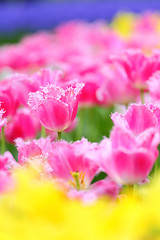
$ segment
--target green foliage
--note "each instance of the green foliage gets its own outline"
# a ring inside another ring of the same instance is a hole
[[[87,138],[89,141],[94,142],[98,142],[102,140],[103,136],[105,136],[109,137],[110,132],[112,128],[113,124],[112,120],[110,118],[111,113],[114,111],[113,107],[107,108],[100,107],[98,106],[94,106],[96,107],[84,108],[80,109],[78,112],[78,116],[79,120],[78,124],[76,128],[73,132],[69,133],[63,133],[62,135],[62,139],[64,139],[68,141],[74,141],[79,140],[83,137]]]
[[[4,34],[6,33],[0,34],[0,45],[7,44],[11,44],[18,43],[21,39],[21,38],[27,34],[27,32],[25,31],[21,31],[19,32],[15,33],[17,34]]]
[[[149,178],[152,178],[154,174],[158,171],[159,168],[160,170],[160,143],[158,146],[158,150],[159,154],[157,159],[150,173]]]
[[[98,181],[105,179],[107,176],[108,175],[104,172],[100,172],[99,174],[95,175],[95,176],[92,181],[91,184],[92,184]]]
[[[9,151],[10,151],[15,159],[18,160],[18,153],[17,149],[14,145],[7,142],[5,143],[5,147],[6,149],[4,150]],[[0,142],[0,152],[2,152],[2,148],[1,150],[2,147],[2,144]]]

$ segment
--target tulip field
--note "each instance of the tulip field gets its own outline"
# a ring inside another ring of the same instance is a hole
[[[49,31],[43,31],[26,35],[17,43],[0,45],[0,240],[64,240],[68,239],[85,240],[160,240],[160,234],[160,127],[160,14],[147,12],[140,15],[129,13],[118,14],[110,23],[101,20],[90,23],[83,21],[73,21],[64,23]]]

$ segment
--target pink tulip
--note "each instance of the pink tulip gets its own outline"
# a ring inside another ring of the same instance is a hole
[[[20,104],[26,106],[27,106],[28,98],[30,96],[28,96],[30,92],[34,92],[38,90],[39,87],[38,82],[35,81],[30,77],[24,74],[14,74],[8,79],[12,87],[12,92],[14,92],[15,97],[19,103]]]
[[[79,83],[74,86],[66,88],[66,89],[61,88],[54,85],[49,85],[45,87],[42,87],[41,90],[34,93],[30,93],[28,103],[32,110],[33,115],[35,115],[40,121],[43,126],[48,129],[54,131],[60,132],[68,128],[75,118],[76,116],[78,105],[78,97],[84,85],[83,83]]]
[[[86,157],[87,152],[93,149],[97,148],[97,144],[88,142],[86,138],[81,140],[73,143],[67,143],[66,141],[54,142],[52,145],[52,152],[50,152],[48,159],[49,163],[53,170],[53,174],[56,178],[64,180],[64,181],[69,183],[70,187],[77,188],[78,190],[82,189],[86,189],[88,187],[96,173],[98,169],[98,168],[97,164],[90,160]]]
[[[154,54],[151,56],[146,56],[139,50],[135,50],[131,49],[133,50],[128,50],[126,53],[119,56],[113,58],[113,61],[117,61],[124,66],[125,69],[129,79],[131,83],[134,87],[138,89],[145,90],[147,89],[147,82],[152,75],[158,70],[160,70],[160,56],[158,53]]]
[[[144,180],[147,176],[151,170],[158,156],[158,152],[157,147],[160,141],[159,128],[160,108],[152,105],[147,105],[133,104],[124,115],[117,113],[112,114],[111,118],[116,126],[112,131],[110,139],[105,138],[100,144],[99,149],[92,151],[88,153],[87,157],[98,163],[101,168],[116,182],[122,184],[132,184],[140,182]]]
[[[69,143],[65,141],[51,142],[49,137],[45,139],[41,139],[32,141],[25,142],[21,139],[17,139],[16,143],[18,151],[18,160],[21,165],[31,164],[36,166],[36,164],[40,165],[43,170],[40,174],[46,174],[46,176],[54,178],[58,181],[62,181],[66,185],[68,189],[74,188],[78,190],[83,189],[87,189],[95,175],[98,169],[98,165],[86,157],[87,152],[93,149],[97,149],[97,144],[88,142],[86,139],[72,143]]]
[[[10,82],[6,80],[5,82],[5,80],[0,82],[0,101],[1,107],[4,111],[4,117],[12,116],[15,112],[17,108],[19,105],[19,103],[12,88],[12,86]]]
[[[26,140],[35,138],[38,132],[41,128],[40,124],[38,120],[31,116],[30,111],[29,109],[25,108],[20,108],[22,109],[18,109],[16,113],[13,117],[11,117],[7,124],[5,128],[5,132],[6,140],[9,142],[14,143],[14,140],[19,137],[22,138]]]
[[[43,178],[45,175],[45,178],[51,178],[53,170],[48,162],[48,157],[49,153],[52,149],[50,138],[43,138],[36,140],[24,142],[21,138],[15,140],[16,143],[18,151],[18,161],[21,167],[30,167],[35,170],[39,175],[39,176]]]
[[[37,91],[39,86],[36,82],[31,79],[28,75],[22,74],[14,74],[3,80],[0,84],[0,101],[2,102],[2,106],[4,109],[6,113],[4,114],[7,116],[13,115],[18,107],[20,106],[18,105],[27,105],[28,97],[29,93],[32,92]]]
[[[52,35],[49,33],[39,33],[29,36],[25,37],[21,42],[17,44],[13,44],[6,47],[1,47],[0,52],[1,50],[0,61],[0,67],[3,67],[8,66],[13,69],[18,70],[25,70],[29,68],[35,68],[44,66],[48,61],[48,57],[50,53],[52,46],[51,44],[52,40]]]
[[[148,13],[141,14],[138,18],[134,19],[134,29],[132,29],[132,35],[131,37],[127,43],[127,48],[142,49],[143,52],[147,52],[148,53],[152,52],[152,49],[156,49],[159,43],[160,37],[158,31],[157,33],[158,21],[158,14],[156,17],[156,14],[150,13],[146,12]]]
[[[89,106],[93,106],[99,104],[99,99],[98,99],[96,94],[98,89],[100,86],[100,81],[101,83],[103,79],[102,78],[98,72],[96,73],[92,72],[94,73],[86,74],[86,75],[82,77],[78,77],[85,83],[85,85],[83,89],[79,99],[80,105],[81,106],[85,107]]]
[[[141,134],[148,130],[148,129],[153,128],[155,129],[159,127],[158,119],[158,115],[153,110],[153,106],[137,104],[132,104],[128,109],[126,113],[123,115],[116,112],[111,115],[111,119],[113,120],[115,126],[122,127],[120,128],[126,129],[132,132],[132,134],[136,136]],[[157,106],[157,110],[158,112],[158,108]]]
[[[157,147],[159,143],[159,138],[157,138],[155,129],[152,128],[147,132],[143,135],[135,137],[133,136],[132,132],[123,129],[119,127],[115,127],[111,134],[111,139],[104,139],[100,145],[102,153],[100,155],[99,164],[106,173],[116,182],[121,184],[130,185],[143,181],[147,176],[150,172],[158,156],[158,152]]]
[[[97,97],[97,91],[104,81],[105,76],[101,73],[101,69],[102,63],[95,61],[94,62],[92,58],[87,59],[87,57],[73,61],[75,62],[73,63],[69,63],[68,66],[71,69],[66,70],[65,74],[64,74],[63,78],[59,79],[61,80],[62,87],[64,87],[64,85],[72,84],[72,82],[76,82],[77,78],[79,82],[83,82],[85,85],[79,97],[79,102],[80,106],[86,107],[87,106],[92,106],[96,104],[99,104],[99,101]]]
[[[37,140],[29,141],[25,141],[20,138],[17,138],[15,141],[17,147],[18,153],[18,162],[22,165],[27,162],[29,158],[32,158],[37,156],[41,156],[41,155],[45,157],[49,155],[48,154],[51,150],[52,152],[52,146],[51,141],[49,137],[45,138],[41,138]]]

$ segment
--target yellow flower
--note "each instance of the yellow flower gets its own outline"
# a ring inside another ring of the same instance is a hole
[[[98,239],[99,235],[100,235],[99,222],[101,215],[104,211],[104,202],[97,205],[84,206],[81,202],[69,199],[66,194],[59,190],[57,188],[52,182],[38,180],[35,172],[31,170],[21,169],[15,173],[16,182],[17,186],[15,191],[3,195],[0,201],[0,239],[4,240],[19,239],[27,240],[36,239],[59,239]],[[94,219],[96,215],[99,219]]]
[[[160,239],[160,209],[159,211],[160,193],[159,188],[160,182],[160,178],[156,178],[151,185],[138,190],[134,195],[128,192],[128,196],[124,197],[119,200],[112,202],[104,198],[87,205],[77,200],[69,199],[64,189],[58,189],[56,185],[53,181],[37,178],[37,174],[31,169],[22,169],[14,172],[15,184],[15,190],[4,194],[1,196],[0,203],[0,240],[43,240],[45,239],[64,240],[68,239],[73,240],[86,240],[90,239],[95,240],[117,240],[121,239],[126,240],[155,240]]]
[[[128,38],[130,37],[133,31],[135,22],[135,16],[133,14],[129,13],[122,13],[124,14],[120,13],[122,14],[118,14],[113,20],[111,25],[112,27],[121,37]]]

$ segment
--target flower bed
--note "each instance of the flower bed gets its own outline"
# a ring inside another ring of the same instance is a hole
[[[26,36],[18,44],[5,45],[0,48],[0,127],[1,131],[0,162],[0,239],[43,239],[124,239],[128,240],[155,239],[160,239],[160,230],[159,207],[160,195],[159,186],[160,182],[159,173],[160,160],[159,156],[160,128],[160,14],[146,13],[142,15],[126,14],[119,15],[108,25],[102,21],[91,23],[76,21],[66,23],[57,27],[51,32],[42,32]]]

